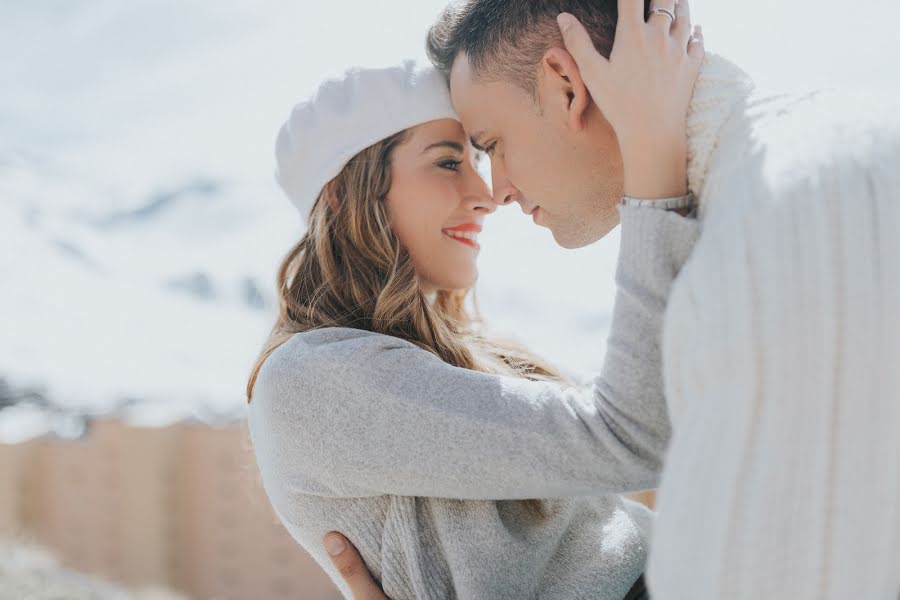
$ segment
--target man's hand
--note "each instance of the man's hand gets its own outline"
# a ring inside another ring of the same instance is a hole
[[[362,558],[355,547],[342,535],[336,532],[332,532],[323,537],[323,544],[334,565],[349,587],[355,600],[389,600],[382,590],[372,577]]]
[[[625,172],[625,194],[640,198],[652,198],[681,195],[686,192],[687,133],[686,117],[693,90],[705,53],[699,28],[692,28],[688,0],[653,0],[651,10],[660,9],[644,22],[644,0],[619,0],[616,34],[609,60],[597,51],[587,31],[575,17],[567,13],[559,14],[558,21],[566,48],[577,64],[582,78],[594,101],[615,132],[621,149]]]

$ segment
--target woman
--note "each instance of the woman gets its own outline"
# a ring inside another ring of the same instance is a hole
[[[346,594],[350,593],[321,547],[322,536],[334,530],[346,533],[390,598],[467,598],[590,597],[620,599],[637,591],[645,557],[649,512],[618,494],[653,487],[668,434],[656,336],[669,286],[694,236],[693,224],[662,207],[686,208],[689,196],[656,207],[637,202],[621,208],[623,246],[619,266],[630,274],[621,280],[608,352],[637,358],[627,368],[607,369],[590,390],[568,386],[553,368],[519,347],[487,337],[465,300],[476,279],[477,232],[497,206],[477,172],[465,132],[453,116],[445,86],[436,72],[417,72],[409,63],[401,68],[350,72],[342,81],[325,83],[313,100],[297,107],[278,138],[279,181],[302,214],[309,213],[309,231],[287,255],[277,275],[281,313],[247,385],[250,430],[267,494],[287,530],[314,556]]]

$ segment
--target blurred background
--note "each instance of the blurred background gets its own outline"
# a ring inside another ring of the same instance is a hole
[[[350,65],[385,66],[408,56],[424,59],[423,34],[445,3],[441,0],[300,2],[283,0],[129,0],[0,0],[0,538],[0,599],[31,597],[333,598],[337,594],[304,551],[291,540],[274,518],[258,482],[243,420],[245,379],[274,319],[274,268],[302,231],[299,218],[273,180],[275,134],[294,103],[307,97],[321,79],[340,75]],[[491,329],[517,338],[566,369],[585,372],[600,368],[613,300],[618,233],[584,250],[562,250],[514,206],[496,212],[483,233],[478,302]],[[704,26],[707,50],[724,54],[748,70],[760,86],[796,90],[821,87],[900,89],[899,5],[888,0],[824,1],[813,4],[758,0],[752,3],[692,0],[694,21]]]

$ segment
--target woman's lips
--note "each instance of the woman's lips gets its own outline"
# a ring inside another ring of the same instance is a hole
[[[471,222],[461,224],[451,227],[445,228],[445,231],[456,231],[473,232],[478,233],[482,231],[482,227],[479,223]]]
[[[469,246],[475,249],[480,249],[480,245],[473,239],[466,238],[462,237],[457,237],[452,235],[445,232],[446,236],[454,240]]]
[[[480,224],[474,223],[466,223],[452,227],[443,229],[441,233],[454,240],[476,249],[481,249],[477,241],[477,235],[481,232],[482,228]]]

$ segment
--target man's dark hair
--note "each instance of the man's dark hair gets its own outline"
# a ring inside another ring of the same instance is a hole
[[[447,7],[428,33],[426,47],[429,58],[448,79],[454,61],[461,51],[467,54],[475,79],[479,81],[506,80],[518,86],[536,98],[536,77],[540,62],[546,50],[554,46],[565,47],[555,19],[560,12],[572,13],[585,26],[599,52],[608,58],[612,49],[618,15],[617,0],[462,0]],[[644,0],[645,15],[649,7],[649,0]]]

